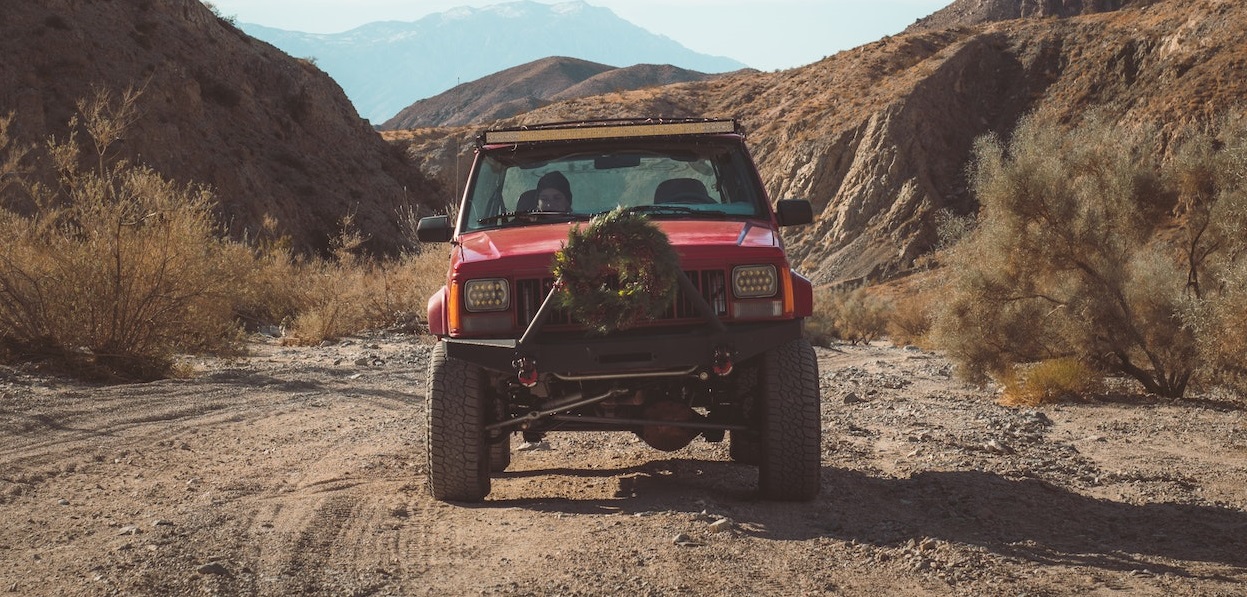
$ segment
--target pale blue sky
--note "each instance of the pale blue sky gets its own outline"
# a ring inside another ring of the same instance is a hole
[[[763,71],[806,65],[827,56],[898,33],[918,19],[949,5],[953,0],[585,0],[588,4],[609,8],[620,17],[656,34],[664,35],[697,52],[730,57]],[[461,6],[482,7],[511,0],[210,0],[223,15],[236,17],[239,21],[290,30],[318,33],[341,32],[369,22],[387,20],[414,21],[424,16]],[[558,0],[537,0],[544,4],[558,4]]]

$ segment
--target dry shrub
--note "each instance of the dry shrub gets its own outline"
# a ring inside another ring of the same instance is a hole
[[[362,239],[349,231],[343,233],[335,243],[335,259],[308,261],[297,264],[293,268],[303,285],[301,291],[304,301],[288,330],[288,343],[311,345],[365,330],[381,329],[414,332],[424,328],[427,299],[444,284],[447,260],[445,255],[433,250],[405,254],[396,259],[377,260],[353,254]],[[349,219],[344,225],[344,230],[349,229]]]
[[[251,253],[243,246],[223,240],[212,214],[214,196],[205,188],[171,182],[147,167],[109,158],[111,148],[135,117],[138,92],[128,91],[119,97],[99,89],[92,98],[78,103],[80,118],[71,119],[68,139],[48,141],[46,163],[39,162],[29,149],[14,147],[7,134],[8,118],[0,129],[0,148],[8,156],[1,161],[8,185],[0,190],[0,232],[5,240],[0,251],[0,333],[11,356],[48,358],[105,375],[147,379],[167,374],[176,350],[228,351],[238,338],[229,297],[239,290],[236,281],[251,268]],[[80,145],[79,137],[85,130],[87,140]]]
[[[1107,372],[1129,375],[1149,393],[1181,398],[1193,377],[1217,357],[1204,337],[1220,328],[1216,321],[1199,319],[1220,312],[1217,304],[1241,304],[1240,290],[1224,281],[1247,253],[1247,171],[1243,158],[1247,129],[1240,117],[1173,140],[1175,159],[1163,165],[1157,131],[1149,126],[1125,126],[1092,117],[1070,131],[1026,118],[1007,144],[992,136],[977,141],[971,182],[982,207],[978,225],[947,253],[951,284],[933,330],[938,342],[970,378],[1003,377],[1016,365],[1072,355]],[[1220,355],[1241,364],[1242,352]]]
[[[934,320],[934,300],[929,292],[919,292],[903,295],[892,300],[887,320],[887,334],[892,343],[898,345],[913,345],[926,347],[931,344],[928,337]]]
[[[1220,385],[1247,396],[1247,340],[1247,265],[1241,264],[1231,270],[1223,272],[1218,282],[1227,291],[1201,301],[1194,301],[1184,315],[1198,338],[1198,349],[1205,365],[1200,380],[1207,385]]]
[[[804,321],[803,334],[810,343],[817,346],[830,347],[839,336],[838,331],[835,327],[835,317],[833,308],[834,296],[832,292],[824,288],[816,288],[814,292],[813,314]]]
[[[1001,404],[1008,406],[1027,406],[1032,407],[1075,399],[1094,391],[1099,385],[1100,377],[1094,370],[1078,359],[1066,357],[1042,361],[1031,365],[1015,365],[1001,380],[1004,390],[1000,399]]]
[[[887,328],[891,304],[864,286],[851,290],[816,289],[815,296],[814,314],[805,322],[805,335],[811,343],[822,346],[830,346],[833,340],[847,341],[853,344],[870,342],[883,336]]]
[[[68,139],[49,139],[43,154],[10,141],[11,116],[0,118],[0,254],[0,358],[35,359],[109,377],[149,379],[178,373],[172,355],[181,352],[235,353],[241,345],[243,329],[279,325],[288,328],[290,342],[312,344],[365,330],[384,329],[414,331],[422,326],[428,297],[444,284],[447,257],[436,250],[383,261],[358,255],[363,240],[346,217],[331,259],[292,256],[289,240],[276,235],[277,224],[269,217],[256,238],[241,242],[229,241],[213,219],[214,195],[204,187],[173,183],[147,167],[114,158],[112,148],[136,117],[139,92],[129,91],[119,96],[101,90],[78,106],[80,115],[70,122]]]

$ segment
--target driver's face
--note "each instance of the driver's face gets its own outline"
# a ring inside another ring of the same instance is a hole
[[[538,196],[538,209],[541,211],[546,211],[563,212],[570,211],[570,202],[562,192],[556,189],[551,188],[541,189],[541,191]]]

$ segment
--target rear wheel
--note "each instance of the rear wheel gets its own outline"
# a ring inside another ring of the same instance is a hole
[[[490,491],[490,455],[485,428],[487,401],[485,372],[469,363],[447,356],[445,342],[439,342],[431,353],[427,386],[428,440],[428,479],[431,492],[436,499],[447,501],[481,501]]]
[[[763,499],[785,501],[804,501],[812,499],[819,493],[821,484],[821,429],[817,361],[813,348],[805,339],[798,339],[771,350],[763,356],[762,376],[757,405],[761,421],[759,456],[759,485]]]

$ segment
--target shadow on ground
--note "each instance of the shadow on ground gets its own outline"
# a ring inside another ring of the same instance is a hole
[[[656,511],[699,512],[705,509],[732,517],[743,532],[762,539],[797,540],[825,537],[889,547],[920,537],[980,546],[996,554],[1047,564],[1086,566],[1123,571],[1145,568],[1158,573],[1197,576],[1181,562],[1196,562],[1247,569],[1247,512],[1214,506],[1171,503],[1133,504],[1090,497],[1040,480],[1006,478],[994,473],[975,471],[936,471],[919,473],[907,478],[878,477],[863,472],[826,467],[823,471],[823,494],[810,503],[776,503],[757,500],[755,468],[724,462],[673,459],[614,469],[555,469],[506,473],[503,477],[567,476],[589,478],[616,477],[621,480],[614,499],[582,499],[542,498],[486,501],[481,507],[520,507],[534,510],[582,514]]]

